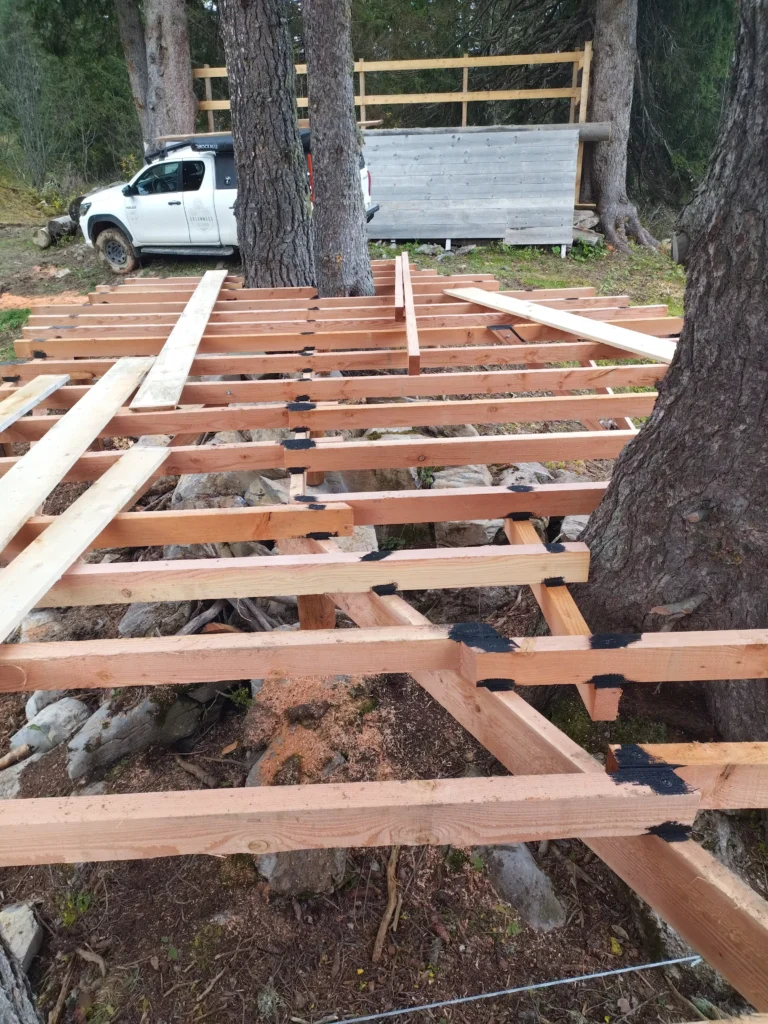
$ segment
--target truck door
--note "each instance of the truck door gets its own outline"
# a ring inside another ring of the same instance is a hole
[[[219,233],[213,198],[213,175],[212,158],[188,160],[182,161],[182,175],[183,201],[189,232],[190,242],[194,244],[219,245]]]
[[[137,194],[126,196],[125,207],[127,220],[137,245],[154,244],[188,244],[190,240],[186,217],[183,205],[180,184],[181,161],[158,162],[147,167],[133,183]]]

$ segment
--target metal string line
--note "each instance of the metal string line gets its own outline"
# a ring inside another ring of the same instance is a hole
[[[685,957],[627,967],[595,973],[564,978],[523,986],[435,1002],[358,1017],[340,1019],[337,1024],[359,1024],[413,1013],[459,1005],[481,1000],[522,993],[573,983],[616,976],[651,969],[686,963],[694,966],[703,961],[699,955]]]

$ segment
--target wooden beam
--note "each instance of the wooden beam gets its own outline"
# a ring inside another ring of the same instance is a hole
[[[497,546],[428,550],[407,550],[378,554],[376,559],[354,553],[338,553],[312,558],[285,556],[202,559],[137,563],[79,564],[69,569],[38,603],[39,608],[153,601],[318,594],[341,588],[351,592],[363,592],[381,584],[403,590],[431,588],[519,585],[558,575],[571,582],[584,582],[588,579],[589,550],[581,543],[561,545],[555,553],[522,545],[512,551]]]
[[[637,338],[636,333],[614,325],[595,323],[572,313],[547,308],[541,304],[495,295],[473,288],[448,288],[445,293],[456,298],[522,317],[547,326],[567,331],[574,336],[608,344],[642,357],[669,364],[675,353],[675,343],[661,340],[651,341]]]
[[[768,903],[706,851],[690,840],[671,843],[654,835],[641,837],[589,839],[586,844],[650,905],[757,1009],[768,1010],[768,958],[754,954],[768,948]],[[471,685],[454,671],[413,671],[411,675],[512,773],[603,773],[604,767],[514,692],[494,692]],[[399,597],[370,594],[335,595],[335,601],[359,626],[400,625],[426,625],[429,621]],[[287,540],[280,547],[295,553],[328,552],[335,548],[331,541]]]
[[[130,501],[141,487],[160,467],[167,454],[166,448],[134,447],[121,455],[120,460],[82,495],[39,536],[28,545],[0,574],[0,642],[5,641],[24,617],[89,546],[116,513]]]
[[[28,383],[19,388],[12,391],[8,397],[3,397],[0,401],[0,432],[5,431],[13,424],[55,391],[70,380],[68,373],[54,375],[44,374],[35,377]]]
[[[135,410],[163,409],[176,407],[201,340],[227,274],[227,270],[214,270],[206,272],[182,312],[156,360],[131,403],[131,408]]]
[[[403,284],[403,264],[402,259],[396,258],[394,262],[395,269],[394,288],[394,296],[395,320],[404,320],[405,316],[405,304]]]
[[[603,395],[590,395],[459,401],[416,401],[409,403],[377,403],[373,405],[333,405],[313,407],[313,403],[297,403],[309,407],[295,411],[286,406],[227,406],[222,408],[186,409],[139,413],[122,410],[101,429],[100,437],[136,436],[150,434],[177,434],[194,430],[200,432],[232,431],[268,427],[309,427],[314,437],[323,436],[326,430],[379,427],[444,425],[448,424],[527,423],[553,421],[580,421],[587,429],[596,430],[602,427],[586,427],[586,421],[601,417],[621,417],[650,415],[657,396],[656,391]],[[58,414],[24,419],[0,434],[0,441],[35,441],[43,437],[61,418]]]
[[[692,825],[699,799],[697,794],[661,795],[642,785],[618,784],[606,775],[548,777],[544,776],[372,782],[248,788],[210,792],[205,790],[4,801],[0,802],[0,866],[147,858],[196,854],[275,853],[289,850],[404,845],[474,845],[613,835],[641,835],[671,819]]]
[[[768,743],[746,743],[685,743],[610,745],[607,761],[607,770],[618,774],[618,778],[625,778],[632,773],[636,775],[667,767],[702,795],[701,807],[721,810],[735,807],[761,809],[768,809]]]
[[[408,253],[404,251],[401,255],[403,284],[404,308],[406,335],[406,342],[408,361],[408,375],[418,375],[420,371],[420,351],[416,312],[410,270]]]
[[[567,587],[561,577],[556,577],[544,583],[532,585],[531,590],[553,635],[569,635],[590,636],[591,632]],[[602,687],[598,689],[593,681],[574,681],[578,692],[592,720],[601,721],[611,721],[618,718],[621,687]],[[506,519],[504,523],[506,536],[512,545],[524,544],[544,547],[531,521]],[[477,681],[488,677],[474,675]],[[480,668],[475,659],[475,670]]]
[[[553,459],[616,458],[626,443],[635,436],[635,431],[598,431],[591,432],[503,435],[438,439],[419,438],[390,441],[340,441],[330,438],[316,442],[314,447],[298,451],[270,442],[239,443],[211,446],[182,445],[171,451],[163,470],[165,475],[278,468],[317,471],[372,468],[405,468],[413,466],[439,466],[549,460]],[[96,479],[120,457],[118,451],[86,452],[62,478],[67,481]],[[0,457],[0,477],[7,476],[21,460],[17,457]]]
[[[4,549],[10,540],[59,482],[78,461],[102,429],[129,396],[151,365],[152,360],[145,358],[129,358],[120,361],[83,396],[81,401],[39,442],[21,458],[12,460],[0,482],[0,507],[2,511],[0,522],[0,550]]]

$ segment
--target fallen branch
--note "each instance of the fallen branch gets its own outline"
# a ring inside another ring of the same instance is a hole
[[[215,618],[223,609],[225,605],[225,601],[220,599],[213,602],[211,606],[194,617],[178,630],[176,635],[182,636],[196,633]]]
[[[30,756],[32,753],[32,749],[27,743],[9,751],[7,754],[0,758],[0,770],[1,770],[16,764]]]
[[[396,871],[399,852],[399,846],[393,846],[391,852],[387,869],[388,900],[385,912],[379,925],[371,960],[375,963],[380,960],[388,928],[397,904],[397,886]]]
[[[203,769],[191,762],[186,761],[177,754],[173,756],[177,764],[185,771],[195,777],[205,785],[210,788],[218,788],[218,779],[214,776],[208,773]]]

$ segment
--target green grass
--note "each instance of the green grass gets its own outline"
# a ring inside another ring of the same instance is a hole
[[[23,309],[14,309],[0,310],[0,362],[4,362],[14,358],[13,341],[18,335],[21,329],[27,322],[30,312],[28,307]]]

